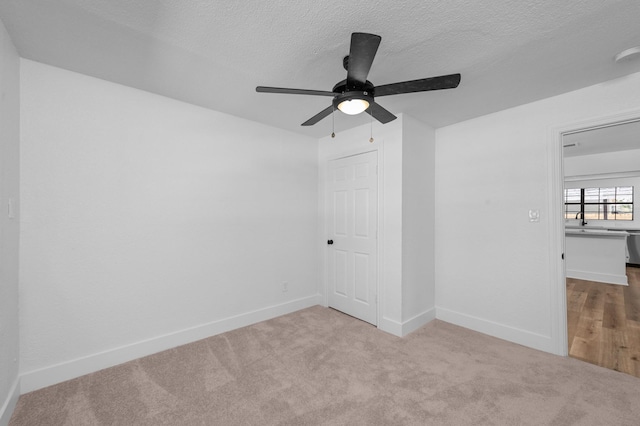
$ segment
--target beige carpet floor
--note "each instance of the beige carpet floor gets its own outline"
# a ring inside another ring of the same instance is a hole
[[[640,379],[568,358],[562,358],[523,347],[436,320],[403,339],[394,337],[358,320],[327,308],[314,307],[136,360],[21,396],[9,426],[63,425],[511,425],[640,425]]]

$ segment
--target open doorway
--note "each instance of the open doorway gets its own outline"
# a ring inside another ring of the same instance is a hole
[[[640,377],[640,259],[635,245],[640,241],[640,118],[610,123],[563,133],[562,138],[564,165],[563,212],[565,236],[565,248],[567,351],[569,356],[597,365]]]

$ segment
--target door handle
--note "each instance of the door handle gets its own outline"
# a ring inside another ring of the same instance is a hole
[[[333,245],[333,239],[332,241],[331,239],[327,241],[328,246],[329,245]]]

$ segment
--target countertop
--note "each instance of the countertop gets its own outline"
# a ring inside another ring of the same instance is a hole
[[[629,234],[626,230],[613,230],[602,228],[595,228],[582,227],[578,228],[570,227],[565,227],[565,235],[575,235],[594,236],[598,236],[620,238],[626,238]]]

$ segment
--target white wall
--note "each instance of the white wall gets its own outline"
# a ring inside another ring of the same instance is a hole
[[[555,138],[554,129],[589,119],[608,116],[637,108],[640,104],[640,73],[623,78],[446,127],[436,130],[436,296],[438,318],[539,349],[559,353],[553,322],[554,294],[558,284],[552,267],[559,261],[550,257],[553,238],[549,215],[561,213],[552,211],[550,176],[553,172],[549,153]],[[528,209],[540,209],[540,223],[529,223]]]
[[[319,184],[320,206],[320,240],[326,241],[328,237],[324,225],[326,218],[324,194],[327,165],[330,160],[373,150],[378,150],[379,174],[379,198],[378,237],[382,242],[378,253],[379,259],[378,328],[402,337],[435,317],[433,302],[434,287],[433,250],[433,194],[434,190],[433,167],[435,149],[433,129],[401,113],[397,119],[385,125],[376,122],[373,127],[374,143],[369,142],[371,128],[369,124],[338,133],[335,138],[327,137],[320,140],[319,151],[320,173]],[[321,265],[321,279],[326,285],[326,244],[321,247],[323,255]],[[408,183],[404,179],[415,179]]]
[[[21,150],[22,236],[21,249],[21,321],[22,391],[27,391],[173,346],[318,303],[317,188],[317,141],[312,139],[159,96],[22,59]],[[288,282],[288,292],[281,291],[283,281]]]
[[[415,320],[419,326],[435,317],[435,137],[435,130],[405,114],[403,115],[402,162],[402,288],[403,295],[402,314],[403,324]]]
[[[7,425],[18,397],[19,319],[18,309],[19,303],[19,201],[19,110],[19,58],[2,22],[0,22],[0,425]],[[14,219],[8,216],[8,206],[10,199],[14,210]]]

